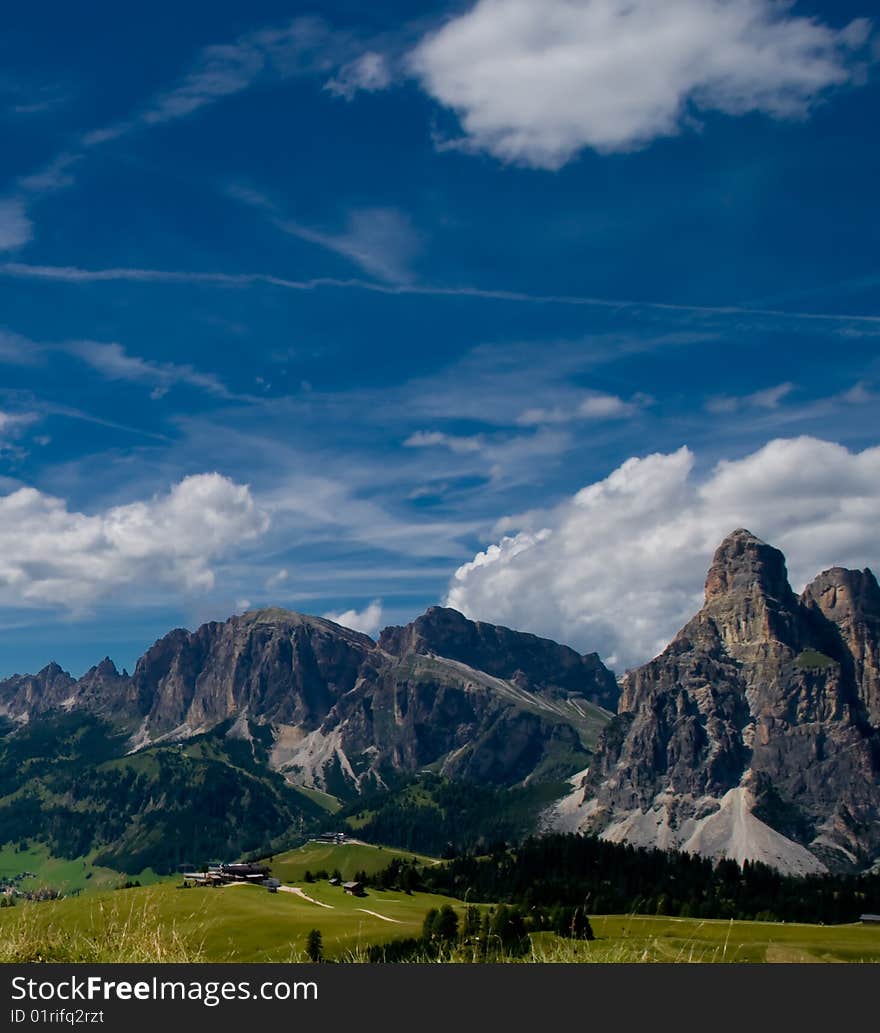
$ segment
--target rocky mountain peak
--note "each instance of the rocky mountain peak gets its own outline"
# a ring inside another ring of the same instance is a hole
[[[115,678],[120,676],[118,669],[112,659],[107,655],[94,669],[96,674],[108,678]]]
[[[35,677],[44,683],[53,682],[59,679],[66,681],[73,682],[71,675],[66,671],[55,661],[52,661],[39,671]]]
[[[779,550],[763,541],[746,529],[739,528],[727,536],[717,548],[705,582],[705,600],[707,604],[731,594],[752,594],[756,591],[776,599],[783,599],[791,595],[784,556]]]
[[[638,845],[672,847],[714,856],[757,859],[795,873],[871,864],[880,849],[880,632],[877,582],[871,573],[834,568],[821,574],[798,600],[789,586],[783,553],[740,528],[718,546],[706,582],[706,604],[661,655],[625,676],[619,717],[609,725],[593,759],[578,811],[577,826]]]
[[[802,595],[802,600],[806,606],[815,606],[830,620],[838,625],[854,619],[871,619],[880,621],[880,586],[870,567],[860,571],[839,567],[833,567],[822,572],[808,584]]]

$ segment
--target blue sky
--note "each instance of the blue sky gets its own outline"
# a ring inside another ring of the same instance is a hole
[[[878,32],[865,2],[773,4],[768,0],[546,0],[491,0],[455,4],[253,3],[54,6],[3,12],[0,119],[4,139],[0,196],[0,673],[37,669],[53,657],[77,674],[107,653],[128,667],[164,631],[268,604],[335,616],[370,633],[447,599],[467,612],[597,649],[619,668],[648,657],[696,602],[714,540],[742,520],[786,549],[795,581],[833,563],[880,564],[876,541],[880,312],[878,255]],[[642,505],[626,502],[633,482]]]

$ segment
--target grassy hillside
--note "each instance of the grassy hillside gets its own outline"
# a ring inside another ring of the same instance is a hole
[[[286,883],[301,883],[307,870],[313,873],[323,870],[331,873],[337,869],[344,880],[351,880],[359,871],[371,875],[385,868],[395,856],[407,860],[414,856],[422,863],[432,863],[432,859],[398,850],[360,843],[326,844],[312,841],[299,848],[280,854],[274,855],[270,863],[273,876]]]
[[[144,888],[97,894],[0,910],[0,960],[82,961],[134,960],[144,941],[173,950],[170,960],[194,960],[218,962],[286,962],[301,958],[310,929],[320,928],[327,958],[344,956],[375,943],[384,943],[392,938],[419,935],[426,911],[447,902],[444,897],[381,891],[358,899],[324,883],[303,887],[317,904],[289,892],[268,893],[264,888],[246,885],[184,890],[167,883]],[[447,901],[462,911],[461,902]]]
[[[181,890],[168,883],[0,910],[0,961],[129,961],[284,962],[302,960],[308,931],[321,929],[327,958],[355,960],[368,946],[419,934],[426,911],[448,902],[461,914],[463,903],[434,895],[371,891],[363,898],[353,898],[324,882],[303,887],[314,903],[289,892],[270,894],[263,888],[245,885],[224,888]],[[880,962],[880,928],[856,925],[832,926],[747,922],[732,922],[633,916],[599,916],[592,919],[596,938],[592,943],[564,940],[547,933],[532,934],[532,951],[522,961],[605,963],[634,962]],[[470,960],[461,951],[449,960]]]
[[[508,789],[451,781],[429,772],[423,772],[391,788],[366,795],[339,812],[334,820],[364,839],[391,844],[405,850],[413,850],[438,856],[451,849],[460,852],[483,848],[501,840],[514,842],[533,832],[544,809],[571,788],[565,783],[546,782]]]
[[[225,858],[293,843],[323,822],[332,800],[299,791],[266,766],[267,754],[258,737],[250,741],[226,737],[226,725],[181,744],[160,744],[131,755],[126,753],[127,738],[105,722],[89,714],[79,712],[55,716],[0,734],[0,845],[40,844],[54,857],[72,859],[92,858],[96,865],[136,875],[148,868],[169,873],[180,863],[193,864],[215,856]]]
[[[25,892],[33,892],[48,888],[67,894],[71,892],[117,888],[128,877],[117,871],[94,863],[93,854],[71,859],[58,858],[50,855],[46,847],[40,844],[30,844],[24,851],[11,844],[0,847],[0,884],[10,881],[16,876],[26,872],[33,874],[26,878],[16,879],[14,885]],[[151,869],[146,869],[132,876],[143,885],[154,883],[162,878]]]

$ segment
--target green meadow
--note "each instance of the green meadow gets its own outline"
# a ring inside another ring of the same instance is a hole
[[[92,890],[51,902],[19,902],[15,907],[0,909],[0,961],[147,962],[286,962],[303,960],[309,930],[320,929],[327,960],[360,960],[368,946],[420,935],[426,911],[449,903],[462,916],[465,903],[442,896],[367,888],[365,897],[352,897],[326,880],[305,883],[304,873],[338,869],[345,880],[359,872],[376,873],[394,857],[410,858],[413,854],[354,842],[338,845],[311,842],[270,859],[271,872],[285,885],[277,894],[253,885],[182,889],[178,876],[125,890],[110,889],[123,878],[118,873],[91,867],[87,860],[57,861],[36,850],[0,852],[0,863],[9,871],[31,870],[48,883]],[[590,942],[572,941],[547,933],[531,934],[531,951],[516,961],[601,963],[880,962],[880,926],[844,925],[833,926],[672,918],[660,916],[598,915],[591,918],[595,939]],[[468,948],[455,948],[445,960],[469,962]]]
[[[19,851],[14,844],[5,844],[0,849],[0,883],[22,872],[28,872],[34,875],[16,883],[22,890],[31,891],[52,888],[64,893],[79,891],[115,888],[127,879],[138,880],[143,886],[159,881],[161,877],[149,868],[135,876],[126,876],[115,870],[93,864],[90,855],[73,859],[62,859],[51,856],[46,848],[37,843]]]
[[[422,864],[437,863],[431,858],[391,848],[355,842],[332,844],[310,841],[301,847],[274,856],[265,862],[271,867],[272,875],[285,883],[300,883],[308,870],[313,874],[319,871],[326,871],[331,874],[337,869],[344,880],[352,880],[357,872],[364,872],[369,876],[387,867],[393,858],[410,859],[414,857]]]
[[[608,916],[592,916],[591,922],[596,938],[593,942],[564,941],[564,960],[606,962],[622,960],[637,962],[762,963],[880,962],[880,926],[850,924],[829,926],[805,924],[691,919],[659,916]],[[533,938],[536,949],[550,955],[560,950],[560,941],[551,934],[538,933]]]
[[[0,960],[35,960],[38,954],[45,960],[129,960],[140,951],[139,937],[147,932],[151,942],[166,946],[171,953],[167,960],[192,960],[222,962],[287,962],[301,959],[309,930],[321,930],[327,958],[347,957],[372,944],[383,943],[395,937],[419,935],[426,911],[447,902],[462,910],[462,902],[432,895],[372,892],[358,899],[325,882],[303,887],[317,904],[290,892],[270,893],[263,887],[242,884],[216,888],[181,889],[169,883],[126,890],[91,894],[50,902],[21,904],[14,908],[0,910]],[[7,945],[21,945],[14,951]],[[28,957],[29,943],[34,957]]]

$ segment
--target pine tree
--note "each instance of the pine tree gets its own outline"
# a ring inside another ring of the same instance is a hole
[[[308,933],[306,945],[306,952],[311,962],[317,963],[323,960],[323,943],[321,931],[317,929],[313,929]]]

